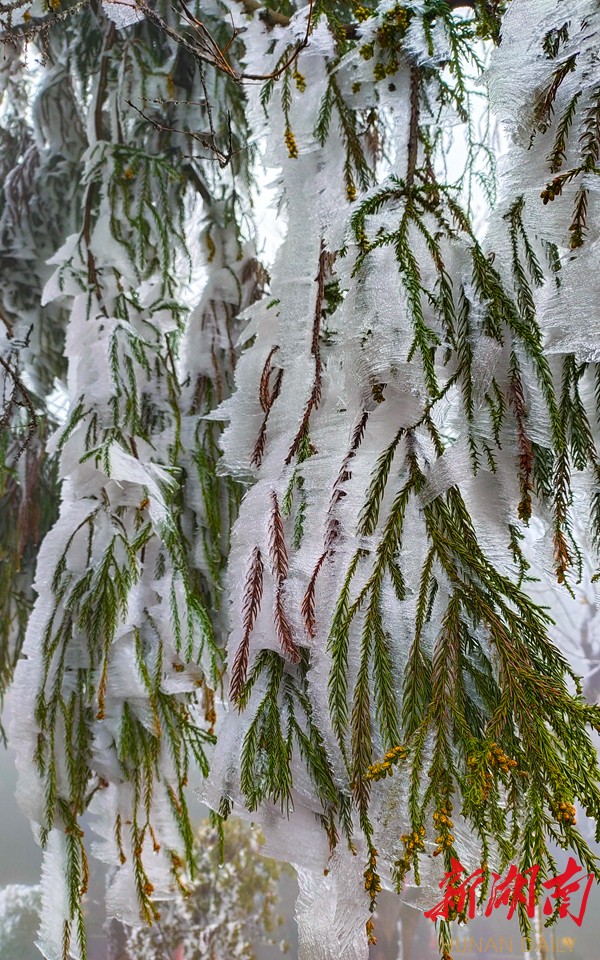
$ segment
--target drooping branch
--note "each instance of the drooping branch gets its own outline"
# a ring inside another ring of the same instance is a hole
[[[201,22],[192,17],[196,27],[201,24],[200,34],[204,41],[200,48],[175,31],[142,0],[108,0],[114,4],[119,4],[131,8],[139,7],[162,30],[195,57],[200,57],[230,75],[235,75],[220,49]],[[90,0],[79,0],[73,6],[42,18],[30,18],[22,23],[14,25],[6,24],[6,28],[0,35],[0,43],[13,43],[18,40],[31,40],[40,33],[45,33],[55,25],[81,10],[90,3]],[[238,0],[247,14],[258,13],[261,20],[271,27],[289,25],[291,18],[266,6],[258,0]],[[306,43],[302,41],[302,46],[292,54],[290,60],[274,74],[263,76],[244,75],[243,80],[257,80],[276,79],[290,66]],[[451,10],[466,9],[477,10],[477,0],[447,0],[447,5]],[[343,32],[347,39],[352,40],[358,37],[359,23],[340,23],[337,28]],[[0,3],[0,19],[10,5]],[[239,75],[234,79],[243,79]],[[238,33],[234,29],[234,36]]]
[[[34,437],[38,424],[38,418],[32,398],[30,394],[10,357],[6,359],[0,356],[0,364],[5,372],[4,387],[5,392],[7,377],[12,383],[10,397],[2,396],[3,409],[0,415],[0,433],[9,426],[12,413],[15,407],[26,409],[28,421],[28,428],[26,437],[18,447],[13,459],[13,464],[17,462]]]
[[[322,240],[319,261],[319,266],[316,279],[317,287],[316,300],[313,321],[313,331],[311,345],[311,354],[314,359],[315,371],[312,389],[301,423],[286,458],[286,464],[290,464],[307,432],[311,414],[318,406],[321,397],[322,379],[322,365],[320,351],[320,326],[324,300],[325,282],[327,272],[331,267],[332,258],[326,249]]]

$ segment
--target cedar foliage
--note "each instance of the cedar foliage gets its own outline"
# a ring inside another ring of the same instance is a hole
[[[312,808],[332,851],[343,843],[367,856],[364,884],[373,911],[382,873],[401,891],[408,877],[419,883],[422,862],[438,857],[447,870],[460,851],[450,830],[452,810],[478,841],[481,864],[541,865],[539,883],[553,868],[549,839],[573,851],[599,877],[596,859],[575,824],[574,803],[600,824],[599,772],[591,732],[600,730],[600,710],[584,701],[579,678],[549,638],[551,618],[528,594],[527,526],[538,517],[549,531],[556,589],[573,589],[587,544],[577,538],[573,511],[589,504],[591,544],[600,540],[597,364],[574,349],[548,353],[539,305],[542,291],[560,287],[568,258],[588,256],[600,142],[599,84],[590,80],[600,17],[581,2],[571,18],[543,31],[533,22],[529,54],[543,80],[525,123],[537,193],[505,187],[485,243],[474,223],[473,196],[495,203],[495,155],[488,113],[477,121],[475,80],[513,12],[502,2],[353,3],[192,5],[137,1],[131,21],[118,28],[118,4],[18,2],[2,10],[2,161],[7,177],[0,208],[3,411],[0,418],[1,574],[0,680],[4,692],[15,675],[15,733],[23,764],[34,764],[37,797],[27,805],[42,844],[64,872],[67,894],[59,929],[42,933],[53,957],[86,950],[82,906],[88,865],[79,819],[90,806],[104,819],[105,857],[129,871],[137,918],[152,923],[156,898],[194,876],[194,846],[185,793],[191,763],[210,779],[211,746],[220,729],[215,698],[232,701],[225,724],[239,723],[242,751],[213,776],[225,817],[234,800],[252,812],[271,804],[292,818],[299,780],[312,786]],[[270,280],[255,254],[253,212],[262,138],[274,125],[284,150],[279,198],[288,202],[288,244],[308,230],[315,263],[292,264],[299,274]],[[310,153],[343,184],[342,234],[299,219],[293,208],[294,170]],[[359,309],[370,283],[385,277],[407,324],[384,363],[376,343],[391,331]],[[468,491],[483,474],[519,491],[502,510],[502,547],[492,544]],[[357,409],[333,410],[330,384],[349,330],[348,351],[356,350]],[[405,832],[386,845],[383,869],[375,843],[396,801],[386,779],[402,781]],[[320,473],[327,423],[348,439],[325,484]],[[537,205],[571,204],[566,230],[536,230]],[[307,269],[313,271],[304,320],[284,312]],[[440,491],[433,480],[460,436],[467,454]],[[68,361],[68,415],[60,426],[50,397],[56,380],[63,382]],[[291,330],[303,330],[307,377],[300,397]],[[464,160],[449,162],[448,118],[462,128]],[[205,285],[196,306],[188,305],[203,261]],[[587,500],[576,500],[575,474],[588,480]],[[258,300],[245,346],[235,340]],[[310,132],[302,124],[309,95],[316,115]],[[405,93],[404,114],[392,104],[397,88]],[[483,347],[492,360],[488,377],[481,374]],[[36,545],[46,535],[34,586]],[[448,928],[441,924],[442,949],[448,957]]]

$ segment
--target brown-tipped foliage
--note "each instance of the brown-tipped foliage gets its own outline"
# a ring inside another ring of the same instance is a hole
[[[260,608],[263,591],[263,565],[262,556],[259,548],[255,547],[244,586],[243,605],[243,635],[235,656],[231,671],[230,697],[235,703],[240,699],[246,679],[249,657],[249,649],[250,637]]]

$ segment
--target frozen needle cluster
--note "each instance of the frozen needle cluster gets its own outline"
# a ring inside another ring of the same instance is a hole
[[[107,897],[109,913],[131,923],[157,920],[159,904],[194,883],[195,855],[185,791],[192,763],[204,774],[203,796],[222,819],[233,810],[262,824],[268,853],[298,866],[301,960],[366,959],[379,889],[420,885],[428,902],[453,858],[485,875],[512,862],[551,871],[550,840],[571,849],[592,873],[597,864],[571,812],[578,805],[600,822],[599,774],[591,730],[600,728],[600,710],[587,703],[530,578],[537,569],[555,600],[575,590],[586,552],[594,559],[600,531],[595,207],[600,148],[600,79],[596,52],[600,13],[593,0],[514,0],[509,4],[422,2],[258,7],[252,0],[195,6],[104,2],[103,10],[70,8],[54,26],[69,38],[71,89],[79,91],[80,134],[64,152],[77,157],[78,182],[65,194],[64,241],[52,258],[39,317],[66,317],[69,415],[44,450],[61,461],[61,513],[39,551],[33,610],[13,687],[12,738],[19,754],[20,798],[45,849],[40,946],[48,960],[86,953],[82,905],[88,870],[81,816],[94,813],[95,855],[115,867]],[[258,260],[253,205],[260,164],[273,178],[274,200],[286,229],[269,276]],[[488,201],[494,196],[494,153],[482,76],[510,142],[484,239],[473,227],[473,184]],[[19,39],[45,37],[33,9],[4,23]],[[78,16],[90,26],[99,71],[77,39]],[[449,925],[440,923],[441,951],[449,958]],[[78,225],[72,230],[67,201],[79,203]],[[20,288],[12,283],[1,296],[13,304]]]

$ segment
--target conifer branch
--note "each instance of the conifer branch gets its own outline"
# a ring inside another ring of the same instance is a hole
[[[282,519],[277,496],[275,491],[271,491],[271,511],[269,527],[269,548],[272,572],[275,583],[275,593],[273,614],[276,633],[280,644],[283,651],[292,663],[299,663],[300,653],[293,638],[292,629],[283,605],[283,585],[288,573],[288,558]]]
[[[547,522],[558,580],[574,590],[587,547],[574,524],[576,476],[597,487],[600,465],[595,435],[600,379],[586,335],[572,349],[558,319],[586,262],[600,147],[598,86],[589,23],[579,42],[572,27],[536,32],[520,81],[507,97],[514,17],[503,20],[504,4],[448,2],[387,9],[316,4],[296,14],[243,0],[239,12],[257,19],[244,31],[215,10],[199,13],[182,0],[174,10],[139,0],[136,25],[98,27],[78,5],[28,25],[47,64],[65,54],[76,115],[88,109],[89,144],[54,148],[56,117],[75,130],[36,76],[41,109],[2,114],[3,141],[24,143],[7,162],[27,180],[36,164],[72,155],[80,233],[75,250],[64,246],[68,214],[44,254],[19,231],[19,243],[42,263],[61,247],[48,291],[73,308],[68,342],[70,407],[58,444],[65,476],[61,513],[39,560],[50,568],[33,611],[26,657],[15,669],[23,722],[21,755],[35,763],[43,843],[60,842],[67,874],[56,955],[86,944],[81,903],[89,871],[79,821],[97,803],[143,922],[157,919],[156,899],[182,887],[196,865],[185,789],[192,766],[211,780],[210,791],[271,824],[279,816],[296,823],[295,800],[315,819],[330,853],[360,827],[367,850],[365,910],[372,910],[386,874],[400,888],[430,853],[442,872],[457,854],[461,830],[473,833],[481,861],[552,869],[551,841],[570,847],[596,877],[599,865],[575,824],[576,803],[600,823],[600,771],[589,729],[600,729],[599,707],[586,703],[570,661],[551,642],[551,618],[529,590],[533,561],[525,527],[537,515]],[[490,127],[473,121],[473,74],[483,70],[474,37],[495,41],[503,35],[489,71],[504,70],[496,95],[530,127],[530,152],[513,140],[515,162],[484,247],[472,223],[472,190],[478,181],[491,204],[496,176]],[[9,557],[23,557],[52,520],[24,514],[46,477],[40,432],[17,473],[2,441],[0,451]],[[287,230],[269,279],[252,254],[252,207],[258,169],[257,142],[277,176]],[[1,316],[11,341],[0,365],[21,437],[33,412],[43,427],[46,401],[32,389],[30,409],[10,372],[28,389],[29,344],[17,369],[10,351],[20,319],[39,307],[15,295],[3,270]],[[237,709],[215,713],[224,674],[225,591],[243,570],[238,624],[230,639],[230,700]],[[546,164],[544,227],[540,236],[529,176]],[[66,179],[42,173],[54,198],[47,220],[72,202]],[[450,138],[462,123],[467,156],[460,170],[445,169]],[[210,749],[221,730],[242,750],[209,769]],[[195,281],[199,251],[207,285],[190,313],[183,264]],[[562,193],[572,205],[570,239],[554,213]],[[384,842],[387,822],[406,822],[395,852]],[[8,207],[20,213],[19,177],[8,175]],[[314,371],[306,385],[293,356],[303,348]],[[492,518],[480,493],[496,486],[502,495]],[[600,496],[589,495],[596,541],[600,535]],[[14,594],[14,581],[0,572],[0,598]],[[202,204],[200,243],[186,244]],[[410,91],[405,114],[393,102],[398,89]],[[237,342],[237,314],[253,324]],[[269,281],[269,300],[248,311]],[[0,208],[2,236],[15,228]],[[451,935],[445,924],[440,941],[447,954]],[[405,175],[393,171],[406,150]],[[304,49],[312,70],[299,73]],[[265,589],[273,603],[265,621]]]
[[[284,369],[279,369],[274,378],[273,384],[271,387],[271,378],[274,368],[271,363],[271,359],[280,347],[276,345],[271,348],[264,364],[259,386],[259,400],[264,416],[254,447],[251,459],[251,465],[260,467],[265,451],[268,421],[271,410],[281,391]]]
[[[321,396],[322,376],[322,368],[320,352],[320,329],[324,300],[325,281],[331,266],[331,256],[326,250],[324,242],[322,239],[317,278],[316,276],[317,290],[312,332],[311,349],[311,354],[314,359],[315,371],[311,393],[304,412],[301,423],[286,458],[285,463],[289,464],[297,453],[301,443],[307,434],[311,413],[318,408]]]
[[[231,671],[230,699],[236,703],[241,697],[246,678],[249,656],[249,646],[250,638],[260,607],[263,589],[263,564],[260,550],[257,546],[253,553],[251,563],[244,587],[243,600],[243,636],[235,655]]]

